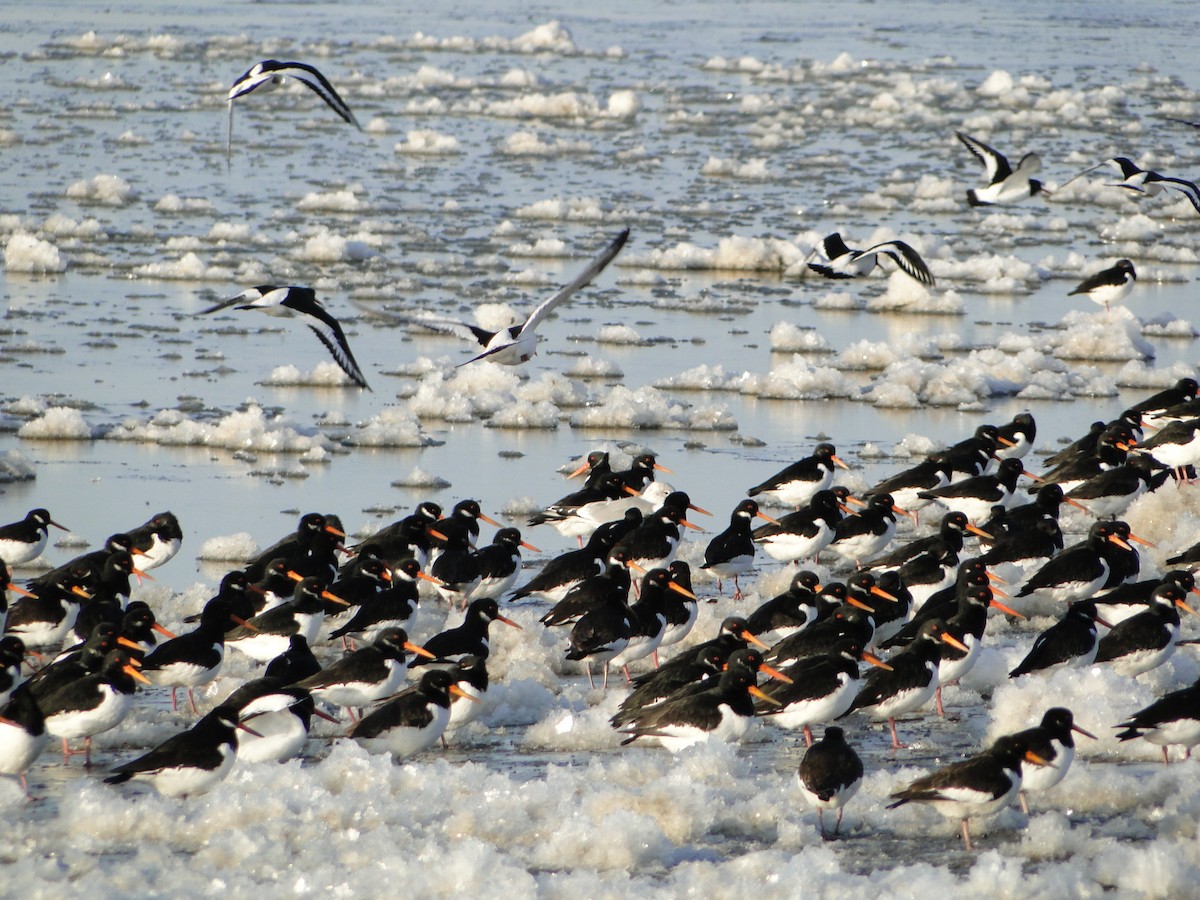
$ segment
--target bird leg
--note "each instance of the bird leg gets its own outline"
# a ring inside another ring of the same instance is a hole
[[[91,754],[90,756],[92,741],[91,735],[85,738],[85,761],[84,765],[86,769],[90,769],[92,767]]]
[[[624,664],[622,668],[628,683],[632,683],[633,679],[629,670],[628,664]]]
[[[891,716],[888,720],[890,728],[892,741],[892,749],[907,749],[909,745],[900,742],[897,735],[895,718]]]
[[[964,843],[964,849],[969,852],[974,850],[970,835],[968,818],[963,818],[961,824],[961,831]]]
[[[806,724],[803,727],[803,731],[806,747],[811,747],[813,743],[813,734],[810,726]]]
[[[842,819],[844,812],[844,807],[839,808],[836,822],[834,831],[834,835],[837,836],[840,831],[840,827]]]
[[[824,823],[823,814],[823,809],[818,807],[818,820],[820,833],[823,840],[829,840]]]
[[[1029,810],[1028,803],[1025,791],[1019,791],[1019,801],[1022,812],[1027,815],[1029,814]]]
[[[171,690],[172,712],[177,712],[177,698],[176,694],[177,688],[173,686]]]
[[[62,740],[62,744],[63,764],[67,766],[70,756],[72,756],[74,752],[70,748],[68,739],[64,737]]]
[[[936,697],[936,710],[939,717],[945,717],[945,711],[942,699],[942,687],[940,684],[936,689],[935,695]]]
[[[1165,764],[1170,764],[1168,749],[1167,745],[1163,745],[1162,750],[1163,759]],[[64,742],[65,745],[65,739]]]
[[[197,706],[195,702],[193,689],[190,686],[188,689],[188,697],[191,709],[193,715],[199,715]]]
[[[603,665],[603,671],[602,690],[607,690],[607,683],[608,679],[609,669],[608,661],[606,660]]]
[[[736,574],[733,579],[734,580],[735,590],[733,599],[739,601],[744,599],[744,595],[738,582],[738,577]]]
[[[595,687],[590,660],[585,663],[590,688],[594,689]]]

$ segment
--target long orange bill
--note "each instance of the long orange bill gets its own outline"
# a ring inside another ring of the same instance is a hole
[[[445,586],[445,582],[438,578],[427,574],[421,571],[417,571],[417,578],[427,581],[438,586]]]
[[[669,582],[667,588],[676,592],[692,600],[698,600],[695,594],[681,585],[675,582]]]
[[[763,519],[768,522],[775,525],[780,525],[781,523],[776,519],[766,514],[761,511],[756,513],[756,517]]]
[[[1075,499],[1068,497],[1064,497],[1065,502],[1089,514],[1092,514],[1089,508]]]
[[[7,590],[11,591],[15,594],[28,597],[33,599],[37,599],[37,595],[13,583],[9,583],[7,586]]]
[[[342,531],[329,524],[326,524],[323,529],[328,533],[341,538],[345,538],[346,534]]]
[[[830,459],[834,464],[848,471],[850,467],[841,458],[836,455],[832,455]]]
[[[845,601],[847,604],[870,613],[874,613],[875,609],[874,608],[852,596],[848,596]]]
[[[1029,478],[1034,481],[1039,483],[1044,482],[1045,479],[1026,470],[1022,469],[1021,475]]]
[[[1195,609],[1187,604],[1183,599],[1179,599],[1175,601],[1177,606],[1182,609],[1193,615],[1198,615]]]
[[[846,505],[839,502],[837,505],[840,510],[847,515],[853,515],[856,513],[850,507]]]
[[[494,618],[503,623],[519,630],[524,630],[520,624],[502,615],[498,615]]]
[[[1114,626],[1113,624],[1104,619],[1098,615],[1094,617],[1094,621],[1099,624],[1111,630]]]
[[[448,541],[448,537],[442,532],[431,527],[427,529],[427,533],[431,536],[439,540]]]
[[[998,435],[996,439],[998,443],[1006,447],[1015,447],[1016,445],[1014,442],[1004,436]]]
[[[699,526],[692,523],[685,519],[681,519],[679,524],[692,529],[699,531],[703,533],[705,530]]]
[[[1134,549],[1124,540],[1119,536],[1115,534],[1111,534],[1107,538],[1109,542],[1113,543],[1122,548],[1128,550]]]
[[[131,665],[122,666],[122,671],[131,677],[148,685],[153,683],[143,674]]]
[[[864,507],[868,505],[867,503],[857,498],[852,495],[847,495],[846,502],[860,507]]]
[[[575,470],[566,476],[567,479],[572,479],[586,472],[590,467],[590,463],[586,460]]]
[[[478,517],[482,521],[487,523],[495,527],[500,528],[504,526],[499,522],[487,515],[481,512]]]
[[[132,569],[132,573],[140,579],[144,578],[151,580],[156,580],[153,576],[142,570],[135,567]]]
[[[406,641],[402,646],[406,649],[415,654],[430,659],[437,659],[436,655],[421,646]]]
[[[996,608],[1009,615],[1021,619],[1026,619],[1027,617],[1014,609],[998,601],[993,597],[989,602],[989,606]],[[997,592],[993,591],[993,595]]]
[[[380,574],[384,581],[389,582],[389,583],[393,581],[393,577],[391,571],[385,567]]]
[[[1054,764],[1038,755],[1031,750],[1027,750],[1024,756],[1025,760],[1044,767],[1057,768]]]
[[[637,563],[631,560],[624,560],[625,564],[627,568],[631,569],[640,574],[645,574],[649,571]]]
[[[958,649],[963,652],[969,652],[969,648],[957,638],[946,632],[941,633],[941,640],[949,645]]]
[[[523,540],[519,544],[519,546],[532,552],[541,552],[541,550],[535,546]]]
[[[476,703],[482,702],[479,698],[471,695],[459,688],[457,684],[452,684],[448,689],[450,693],[456,696],[462,697]]]
[[[688,508],[703,515],[712,516],[711,512],[694,504],[689,503]]]
[[[123,636],[118,636],[116,640],[118,644],[134,651],[140,653],[144,650],[139,644]]]
[[[747,630],[740,633],[740,637],[744,640],[757,646],[764,649],[769,649],[769,646]]]
[[[314,708],[314,713],[320,717],[326,720],[337,724],[341,724],[337,718],[319,709]]]
[[[770,696],[756,686],[752,685],[748,689],[749,693],[775,706],[783,706],[782,702]]]
[[[966,530],[971,533],[989,540],[994,540],[993,536],[985,531],[971,524],[966,524]]]
[[[893,667],[875,655],[864,651],[862,654],[862,659],[871,665],[888,671],[894,671]]]
[[[899,515],[902,515],[907,517],[911,517],[912,513],[893,504],[892,508],[891,506],[892,511]]]
[[[1071,730],[1076,732],[1091,739],[1096,740],[1097,738],[1095,735],[1088,731],[1077,725],[1073,724],[1071,727]]]
[[[899,602],[898,598],[892,594],[876,586],[872,586],[869,592],[873,595],[878,596],[893,602]]]
[[[136,547],[132,547],[129,552],[133,556],[149,556],[146,552]]]
[[[324,599],[347,607],[351,606],[350,602],[338,597],[327,590],[321,592],[320,596]]]
[[[287,577],[292,580],[298,582],[302,581],[304,577],[300,574],[294,571],[289,569],[286,573]]]
[[[231,615],[230,617],[233,622],[253,632],[258,632],[261,630],[249,621],[237,615]]]
[[[174,639],[177,635],[157,623],[151,625],[151,629],[170,639]]]
[[[92,594],[79,585],[71,587],[71,593],[72,593],[86,600],[92,599]]]
[[[641,496],[641,492],[628,485],[622,485],[622,491],[632,496],[639,497]]]
[[[241,730],[246,732],[254,736],[260,738],[264,736],[260,732],[256,731],[245,724],[246,723],[239,722],[236,727]]]
[[[674,474],[674,472],[668,468],[655,462],[652,469],[664,472],[668,474]]]
[[[1129,536],[1128,540],[1150,548],[1157,549],[1157,545],[1151,542],[1137,536],[1131,533]]]
[[[793,679],[782,672],[764,663],[759,666],[758,671],[766,674],[776,680],[789,684],[795,683]]]

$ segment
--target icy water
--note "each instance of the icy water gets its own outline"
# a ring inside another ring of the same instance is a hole
[[[167,508],[183,521],[185,550],[143,590],[173,623],[198,608],[229,563],[199,563],[203,543],[242,532],[264,547],[312,508],[339,513],[352,532],[368,533],[430,496],[447,506],[468,495],[497,517],[536,509],[569,490],[557,470],[596,447],[651,447],[719,527],[743,492],[827,436],[854,465],[847,482],[860,488],[985,422],[1033,411],[1043,449],[1194,371],[1198,214],[1179,194],[1135,201],[1099,171],[1054,191],[1083,169],[1118,154],[1181,178],[1200,175],[1198,131],[1166,118],[1200,119],[1192,5],[1046,4],[695,3],[608,14],[494,2],[398,13],[352,4],[12,5],[0,11],[0,59],[10,88],[0,109],[0,215],[6,317],[0,324],[0,463],[19,480],[0,485],[0,521],[46,505],[79,539],[46,554],[52,563]],[[706,748],[674,760],[656,750],[618,750],[605,721],[614,706],[561,663],[562,635],[500,633],[492,666],[500,698],[449,752],[398,767],[322,738],[304,765],[239,770],[226,785],[185,805],[103,785],[45,756],[31,774],[46,802],[26,809],[12,786],[0,785],[17,834],[5,854],[14,882],[37,894],[70,885],[112,892],[373,890],[399,877],[418,895],[662,891],[862,892],[864,880],[893,894],[952,886],[1045,895],[1174,893],[1197,880],[1195,765],[1155,767],[1153,748],[1097,743],[1029,819],[1006,812],[967,857],[947,824],[927,810],[882,811],[885,795],[913,776],[1035,720],[1049,701],[1065,700],[1093,732],[1197,674],[1192,650],[1133,685],[1099,670],[1016,691],[1003,678],[1030,638],[1001,626],[975,677],[948,695],[953,718],[907,723],[915,750],[892,755],[880,731],[850,719],[870,776],[847,814],[848,840],[823,846],[791,779],[800,752],[791,736],[765,730],[743,748]],[[361,307],[387,306],[500,324],[536,305],[626,225],[632,240],[613,266],[543,326],[540,355],[521,371],[466,367],[467,346],[362,314]],[[312,284],[342,323],[374,392],[349,388],[304,326],[245,313],[192,316],[215,300],[266,282]],[[899,236],[924,254],[939,282],[930,292],[890,268],[847,283],[804,275],[812,244],[834,230],[856,247]],[[980,175],[956,128],[1017,158],[1036,149],[1052,194],[998,210],[971,211],[962,196]],[[226,166],[226,90],[253,62],[270,57],[315,63],[352,106],[365,131],[356,132],[300,85],[240,99]],[[1144,500],[1130,520],[1161,544],[1145,569],[1197,537],[1194,494]],[[1141,278],[1125,309],[1105,312],[1067,291],[1120,256],[1134,260]],[[103,742],[107,763],[164,737],[180,725],[158,698]],[[769,561],[748,578],[747,610],[787,581]],[[250,671],[240,659],[209,693],[214,701]],[[727,597],[705,608],[699,631],[737,608]],[[532,533],[545,558],[569,545],[553,533]],[[442,616],[430,602],[418,633],[438,631]],[[514,614],[531,627],[540,611],[533,605]],[[699,560],[703,535],[683,555]]]

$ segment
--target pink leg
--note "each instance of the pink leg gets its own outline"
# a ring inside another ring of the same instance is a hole
[[[965,850],[970,851],[974,850],[970,835],[968,819],[964,818],[961,824],[961,829]]]
[[[1019,791],[1019,801],[1022,812],[1028,815],[1029,811],[1028,803],[1026,795],[1024,791]]]
[[[190,705],[193,715],[199,715],[197,707],[194,698],[193,689],[189,687],[188,690],[188,697]]]
[[[171,690],[172,711],[177,713],[177,698],[176,694],[177,688],[173,686]]]
[[[806,724],[803,727],[803,731],[806,747],[811,747],[814,741],[812,731],[810,726]]]
[[[893,717],[888,719],[891,733],[893,749],[907,749],[908,745],[900,742],[897,734],[895,720]]]
[[[738,578],[735,574],[734,579],[735,590],[734,595],[734,600],[744,600],[744,595],[742,591],[738,582]]]
[[[939,685],[936,690],[936,707],[939,717],[945,717],[945,711],[942,699],[942,687]]]

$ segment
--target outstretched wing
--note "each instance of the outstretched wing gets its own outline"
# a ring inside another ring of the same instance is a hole
[[[630,234],[630,229],[626,228],[573,280],[540,305],[529,315],[520,331],[521,335],[535,330],[543,319],[558,306],[579,290],[589,284],[611,262],[624,246]]]
[[[863,252],[863,256],[882,253],[889,257],[908,275],[926,286],[935,286],[935,281],[934,277],[921,257],[910,245],[902,241],[897,240],[880,243]]]
[[[486,347],[493,337],[494,333],[473,325],[455,320],[439,318],[434,316],[412,315],[373,305],[369,305],[353,299],[351,301],[359,310],[368,315],[380,318],[386,318],[407,324],[416,325],[437,332],[454,336]]]
[[[1200,191],[1195,183],[1184,179],[1158,175],[1157,173],[1147,173],[1146,183],[1158,183],[1168,188],[1184,194],[1196,210],[1200,213]]]
[[[298,289],[292,287],[269,285],[259,285],[245,290],[233,297],[223,300],[212,306],[200,311],[195,315],[207,315],[236,305],[240,308],[254,308],[261,309],[271,312],[272,308],[280,306],[290,291]],[[275,309],[275,314],[284,313],[290,315],[286,310]]]
[[[264,60],[258,63],[237,79],[231,87],[227,98],[230,103],[279,77],[292,77],[302,82],[317,94],[340,118],[362,131],[361,127],[349,106],[341,97],[329,81],[314,67],[306,63],[291,61]]]
[[[334,360],[357,386],[371,390],[351,351],[340,323],[319,304],[303,310],[309,316],[316,319],[317,323],[307,322],[310,328],[330,353]]]
[[[960,131],[956,131],[956,136],[985,167],[985,176],[990,185],[1006,180],[1012,173],[1012,169],[1005,156],[986,144]]]

